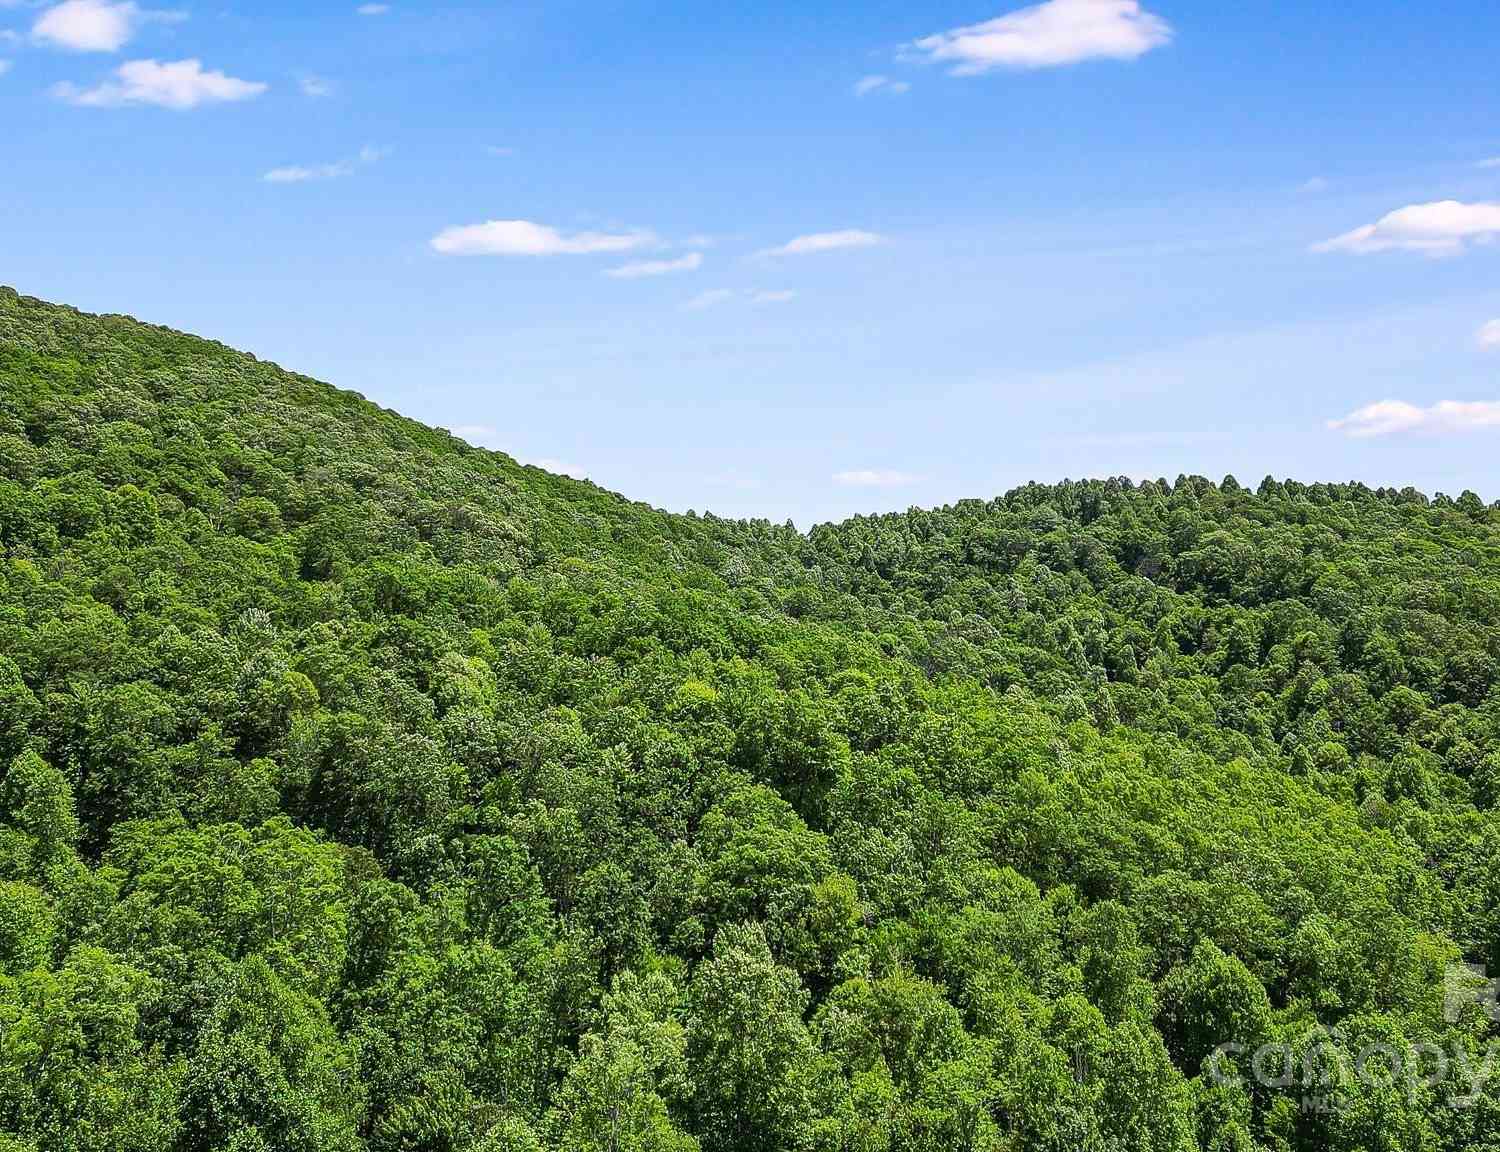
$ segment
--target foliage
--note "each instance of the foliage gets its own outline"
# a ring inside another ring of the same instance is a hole
[[[1337,1110],[1210,1074],[1220,1044],[1427,1044],[1480,1057],[1492,1027],[1482,1013],[1444,1014],[1444,970],[1458,960],[1500,964],[1500,509],[1351,484],[1082,481],[813,529],[665,513],[517,463],[224,347],[118,317],[91,317],[0,291],[0,1147],[39,1152],[91,1149],[651,1150],[1429,1149],[1500,1146],[1500,1094],[1455,1112],[1445,1091],[1343,1085]]]

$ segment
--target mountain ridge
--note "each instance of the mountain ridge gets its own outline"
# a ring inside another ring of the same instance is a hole
[[[13,286],[0,284],[0,296],[8,296],[18,303],[61,311],[83,321],[94,321],[121,326],[133,326],[167,336],[194,341],[221,354],[241,358],[375,408],[384,413],[429,431],[441,432],[473,451],[493,454],[523,468],[584,483],[632,504],[638,504],[666,515],[728,520],[732,522],[772,522],[766,517],[721,517],[710,511],[672,512],[637,500],[593,480],[550,471],[538,465],[526,463],[501,450],[474,444],[451,430],[438,425],[427,425],[369,398],[361,392],[312,377],[209,337],[141,319],[127,313],[103,312],[94,313],[23,294]],[[1382,499],[1437,501],[1456,499],[1441,492],[1425,493],[1411,486],[1371,488],[1359,481],[1300,482],[1267,476],[1261,484],[1290,483],[1309,490],[1348,491],[1371,494]],[[1165,477],[1141,481],[1120,477],[1072,480],[1067,478],[1050,483],[1031,481],[992,497],[966,497],[949,504],[926,508],[915,506],[909,510],[940,512],[978,503],[988,504],[1011,499],[1023,492],[1091,482],[1132,485],[1172,483]],[[904,511],[858,513],[842,521],[819,521],[800,532],[806,536],[814,530],[862,520],[904,516]],[[1206,477],[1178,475],[1177,482],[1214,483]],[[1480,497],[1466,490],[1459,496]],[[1500,498],[1490,504],[1500,507]]]

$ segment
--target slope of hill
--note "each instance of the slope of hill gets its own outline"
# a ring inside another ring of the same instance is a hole
[[[1500,1149],[1500,1087],[1490,1084],[1490,1014],[1455,978],[1459,962],[1500,964],[1500,509],[1352,485],[1083,482],[812,530],[666,514],[488,452],[222,346],[118,317],[93,317],[0,291],[0,1150],[671,1149]]]

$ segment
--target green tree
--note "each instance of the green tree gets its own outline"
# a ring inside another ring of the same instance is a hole
[[[802,1018],[807,999],[794,972],[775,963],[759,924],[723,927],[715,938],[712,957],[704,961],[692,978],[686,1047],[694,1073],[692,1108],[696,1126],[706,1149],[742,1152],[794,1147],[811,1118],[809,1106],[816,1054]]]

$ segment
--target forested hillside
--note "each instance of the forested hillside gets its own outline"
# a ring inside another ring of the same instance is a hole
[[[813,529],[668,514],[514,462],[228,348],[123,318],[89,315],[0,293],[0,1152],[332,1152],[1097,1150],[1101,1152],[1500,1149],[1500,1083],[1489,1078],[1493,1024],[1483,997],[1453,996],[1453,965],[1500,960],[1500,511],[1477,500],[1328,485],[1107,481],[1024,487],[997,499]]]

